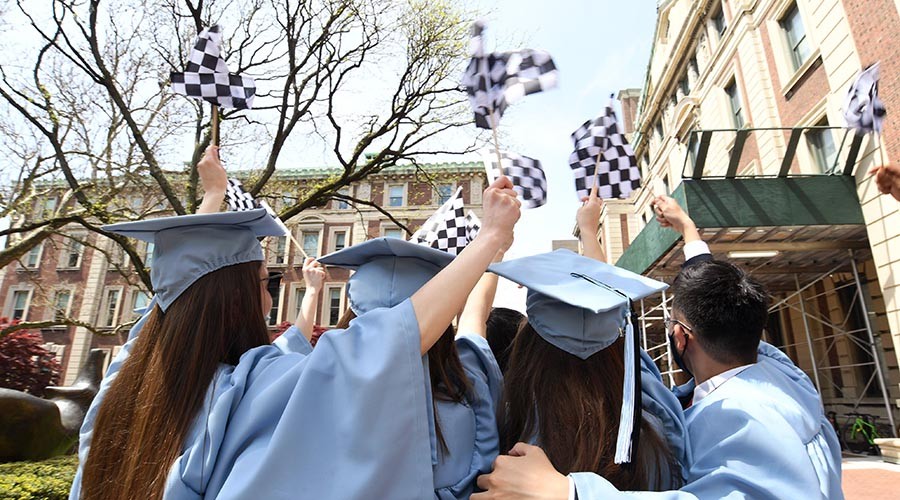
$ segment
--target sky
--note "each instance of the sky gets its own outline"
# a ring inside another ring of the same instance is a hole
[[[650,55],[656,18],[656,0],[619,1],[615,0],[483,0],[476,5],[487,12],[484,17],[487,27],[485,43],[487,50],[510,50],[516,47],[496,46],[497,40],[522,40],[527,47],[549,51],[560,73],[560,85],[553,90],[529,96],[512,106],[501,121],[501,148],[540,160],[548,177],[548,204],[536,209],[524,210],[516,230],[516,241],[506,258],[512,258],[550,251],[553,239],[573,239],[574,218],[578,205],[568,159],[573,147],[569,135],[585,121],[599,115],[609,101],[609,96],[624,88],[642,88]],[[524,310],[524,291],[502,279],[495,305]]]

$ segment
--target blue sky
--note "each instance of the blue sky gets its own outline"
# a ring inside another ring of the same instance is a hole
[[[560,71],[560,85],[556,89],[527,97],[512,107],[501,121],[501,148],[540,160],[547,174],[549,203],[541,208],[524,211],[516,230],[516,243],[508,256],[513,257],[549,251],[552,239],[571,239],[575,212],[579,204],[576,199],[572,175],[567,162],[572,146],[569,136],[581,123],[598,115],[608,102],[609,95],[625,88],[641,88],[649,59],[656,19],[656,2],[651,0],[614,1],[610,0],[483,0],[476,5],[487,12],[486,50],[510,50],[518,47],[498,45],[499,41],[520,40],[529,48],[548,50]],[[501,284],[497,304],[521,308],[522,292],[507,284]]]

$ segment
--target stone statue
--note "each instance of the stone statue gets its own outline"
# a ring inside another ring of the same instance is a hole
[[[98,391],[103,372],[104,350],[94,349],[90,353],[87,361],[82,367],[73,385],[62,387],[46,387],[47,399],[42,399],[20,391],[0,388],[0,462],[28,460],[41,460],[68,452],[78,440],[78,433],[89,406]]]

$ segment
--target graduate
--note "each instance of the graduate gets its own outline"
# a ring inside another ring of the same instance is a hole
[[[460,320],[460,335],[456,336],[451,324],[427,353],[425,374],[422,381],[427,398],[430,456],[434,485],[433,497],[440,500],[467,499],[472,494],[477,476],[488,471],[498,452],[498,434],[495,416],[502,386],[502,375],[485,337],[484,319],[481,305],[494,299],[489,276],[486,272],[469,296]],[[347,328],[372,311],[393,307],[406,300],[455,259],[451,254],[425,246],[393,238],[380,238],[346,248],[319,259],[321,263],[355,270],[348,283],[349,310],[338,323],[338,328]],[[503,253],[511,243],[511,237],[495,255],[494,261],[502,260]],[[344,334],[338,330],[325,333],[322,338]]]
[[[810,379],[779,350],[760,340],[768,317],[766,289],[733,264],[713,260],[694,223],[672,198],[663,195],[654,200],[654,210],[660,223],[684,235],[686,264],[673,286],[674,298],[672,316],[667,325],[676,363],[693,378],[674,390],[684,403],[691,454],[686,484],[678,490],[655,493],[626,493],[601,475],[590,473],[570,474],[580,500],[620,498],[698,499],[717,498],[751,499],[800,498],[842,499],[840,446],[833,428],[823,412],[820,398]],[[490,482],[490,491],[478,499],[522,498],[563,499],[574,498],[546,488],[563,478],[539,448],[521,445],[516,459],[497,463]]]
[[[88,412],[80,434],[79,467],[70,495],[70,499],[181,498],[351,499],[360,498],[422,499],[433,494],[425,373],[421,357],[442,334],[518,220],[519,205],[509,179],[501,178],[485,191],[481,238],[409,298],[390,308],[381,308],[362,315],[341,335],[324,335],[314,351],[296,326],[269,345],[264,316],[272,304],[267,289],[269,279],[258,238],[282,233],[265,209],[173,217],[106,226],[105,230],[155,243],[152,277],[156,294],[148,314],[133,328],[129,340],[111,365]]]
[[[629,303],[664,289],[667,285],[565,250],[493,264],[490,271],[527,287],[527,318],[514,342],[509,367],[505,375],[504,398],[500,413],[501,449],[518,455],[521,441],[541,445],[553,465],[564,473],[590,471],[603,474],[621,488],[645,490],[676,487],[682,483],[681,461],[686,461],[684,426],[678,401],[664,386],[652,360],[636,347]],[[545,485],[565,496],[574,485],[560,474],[561,481]],[[477,482],[489,492],[471,498],[491,498],[492,475],[484,475]],[[496,464],[505,464],[510,457],[498,457]],[[636,420],[640,433],[632,432]]]

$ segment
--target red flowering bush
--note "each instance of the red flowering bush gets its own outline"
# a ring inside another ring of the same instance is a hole
[[[55,356],[42,346],[44,342],[40,334],[26,330],[20,330],[0,337],[0,387],[22,391],[38,397],[43,397],[45,388],[49,385],[57,385],[60,379],[61,367]],[[10,321],[3,316],[0,320],[0,329],[15,325],[18,321]]]

